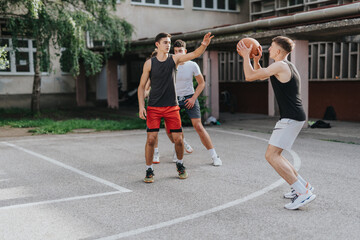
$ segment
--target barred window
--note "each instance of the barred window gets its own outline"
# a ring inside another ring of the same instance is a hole
[[[309,44],[309,80],[317,81],[320,80],[360,80],[360,43],[340,42],[314,42]]]
[[[243,70],[243,57],[239,56],[237,52],[233,51],[231,52],[219,52],[218,55],[219,81],[222,82],[245,82],[245,78]],[[263,67],[267,67],[269,64],[269,55],[267,50],[269,46],[264,46],[263,49],[263,55],[260,61],[260,65]]]
[[[165,7],[178,8],[182,8],[184,7],[183,2],[185,0],[131,0],[131,3],[134,5],[154,6],[159,7]]]
[[[200,10],[206,10],[225,11],[232,11],[234,12],[238,11],[237,5],[237,1],[235,0],[193,0],[193,9]]]

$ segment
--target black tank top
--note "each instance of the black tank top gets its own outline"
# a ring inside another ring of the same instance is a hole
[[[168,57],[165,61],[161,62],[155,57],[151,57],[151,69],[150,73],[151,89],[149,98],[149,102],[148,106],[157,107],[175,106],[178,105],[175,88],[176,65],[170,53]]]
[[[291,72],[291,77],[289,82],[283,83],[278,80],[274,75],[270,77],[271,83],[279,106],[280,114],[280,119],[287,118],[300,121],[305,121],[306,117],[302,104],[300,93],[300,76],[294,65],[288,61],[283,61],[288,64]]]

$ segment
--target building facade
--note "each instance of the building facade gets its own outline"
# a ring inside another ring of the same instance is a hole
[[[160,32],[167,32],[175,34],[194,31],[215,26],[222,26],[247,21],[248,17],[248,10],[245,15],[239,15],[241,7],[233,0],[209,1],[161,0],[123,0],[117,2],[116,15],[133,25],[135,31],[132,37],[133,41],[153,37]],[[58,58],[54,49],[49,49],[52,60],[51,71],[42,73],[41,96],[41,108],[75,105],[85,106],[97,102],[106,101],[110,107],[117,107],[118,97],[113,96],[119,84],[123,92],[134,89],[138,83],[140,77],[139,73],[147,53],[135,54],[130,54],[126,56],[114,56],[97,76],[86,78],[82,70],[80,74],[80,79],[76,78],[61,70]],[[30,100],[32,89],[34,73],[34,54],[36,50],[35,42],[30,39],[23,39],[17,52],[13,51],[11,38],[6,28],[6,22],[0,19],[0,46],[7,46],[8,56],[10,63],[10,69],[0,70],[0,108],[18,107],[25,108],[30,107]],[[89,47],[99,47],[96,42],[88,41]],[[110,75],[116,77],[116,83],[107,79]],[[110,104],[108,98],[112,99]]]
[[[82,72],[75,80],[70,76],[62,72],[57,62],[53,61],[55,71],[43,74],[42,94],[53,100],[52,105],[62,105],[68,100],[80,106],[95,102],[103,101],[110,107],[118,107],[121,93],[135,90],[138,86],[144,61],[154,49],[154,36],[160,32],[170,32],[173,36],[173,40],[182,39],[188,43],[189,50],[195,49],[206,32],[211,31],[215,36],[212,43],[202,57],[197,60],[200,64],[206,80],[206,87],[204,94],[208,96],[208,105],[211,110],[211,114],[218,118],[224,111],[267,114],[274,116],[278,115],[277,105],[268,81],[245,82],[242,70],[242,60],[235,51],[236,44],[242,37],[253,37],[259,40],[263,47],[262,65],[266,67],[271,63],[267,50],[272,38],[278,35],[286,35],[295,40],[297,47],[290,57],[302,73],[302,91],[304,102],[309,118],[322,118],[328,106],[334,107],[338,120],[360,121],[360,2],[353,0],[271,0],[267,1],[253,0],[246,1],[224,0],[127,0],[118,2],[116,14],[124,18],[133,25],[135,30],[129,51],[123,56],[114,56],[108,60],[101,73],[87,79]],[[18,54],[10,53],[9,58],[12,64],[10,70],[0,72],[0,98],[3,100],[0,107],[25,106],[29,105],[33,71],[32,54],[35,49],[31,40],[25,40],[24,47]],[[1,31],[1,45],[6,41],[11,51],[11,43]],[[102,47],[89,41],[89,47],[97,48]]]

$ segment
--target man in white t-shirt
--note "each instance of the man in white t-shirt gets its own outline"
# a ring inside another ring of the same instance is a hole
[[[198,99],[197,99],[205,87],[205,82],[202,74],[199,67],[194,61],[188,61],[178,66],[176,77],[176,92],[180,109],[185,109],[185,110],[191,120],[192,124],[199,136],[202,143],[208,151],[212,160],[214,166],[221,166],[222,162],[217,154],[213,145],[210,137],[208,133],[204,127],[201,122],[201,118],[200,107]],[[174,51],[175,55],[180,54],[187,54],[186,43],[181,40],[176,40],[174,44]],[[193,78],[194,76],[198,84],[195,91],[193,85]],[[169,137],[171,141],[171,136],[169,136]]]

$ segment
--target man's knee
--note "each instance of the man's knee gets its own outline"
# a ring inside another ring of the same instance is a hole
[[[265,159],[269,162],[271,162],[273,158],[273,153],[269,151],[266,151],[265,155]]]
[[[155,145],[157,137],[158,136],[151,135],[147,137],[147,144],[151,146]]]
[[[179,134],[174,135],[173,133],[172,138],[174,143],[177,144],[182,144],[183,138],[182,140],[182,136],[183,135]]]
[[[205,130],[201,122],[201,120],[192,120],[192,122],[194,129],[198,132],[203,132]]]
[[[271,148],[268,148],[265,154],[265,159],[270,163],[272,163],[279,155],[280,157],[281,152],[280,150]]]

